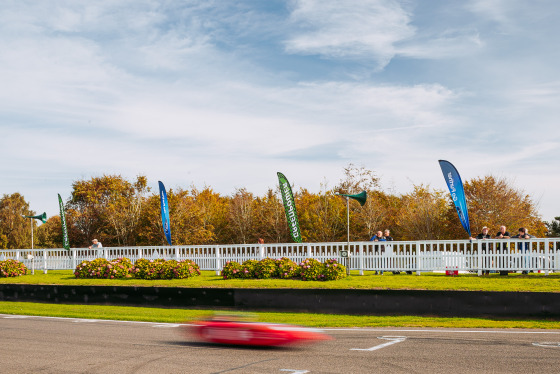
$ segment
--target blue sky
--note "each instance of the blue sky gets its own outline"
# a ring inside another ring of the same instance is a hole
[[[169,188],[208,185],[226,195],[243,186],[258,195],[277,184],[276,171],[282,171],[295,186],[318,192],[326,180],[331,188],[341,179],[344,166],[350,163],[377,171],[384,188],[399,193],[411,192],[413,184],[429,184],[432,188],[446,189],[437,159],[446,159],[454,163],[465,180],[490,174],[508,178],[537,201],[544,220],[560,215],[559,185],[560,43],[560,1],[475,0],[469,1],[314,0],[264,1],[168,1],[132,0],[83,2],[7,0],[0,11],[0,176],[0,194],[23,193],[34,211],[57,215],[57,193],[68,199],[73,181],[105,174],[120,174],[130,180],[140,173],[147,176],[154,191],[160,179]]]

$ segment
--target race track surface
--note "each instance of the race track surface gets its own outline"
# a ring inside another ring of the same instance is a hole
[[[496,373],[547,373],[560,371],[560,330],[495,330],[405,329],[401,328],[373,329],[325,329],[335,339],[309,346],[269,349],[210,345],[198,343],[184,334],[185,325],[22,316],[0,315],[0,373],[256,373]]]

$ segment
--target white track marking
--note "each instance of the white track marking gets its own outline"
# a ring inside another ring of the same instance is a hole
[[[428,333],[444,333],[453,334],[468,333],[491,334],[545,334],[560,335],[560,330],[519,331],[513,330],[447,330],[443,327],[441,330],[427,329],[387,329],[365,328],[322,328],[321,331],[330,331],[334,332],[341,331],[366,332],[376,332],[380,333],[384,332],[393,333],[405,333],[409,332]],[[106,320],[85,319],[64,317],[35,316],[27,315],[20,315],[0,314],[0,318],[11,319],[24,319],[26,318],[41,319],[62,320],[80,322],[103,322],[129,324],[141,324],[160,327],[167,326],[171,327],[192,326],[192,324],[186,323],[181,324],[171,323],[152,322],[140,321]]]
[[[402,342],[406,340],[406,337],[402,336],[384,336],[382,337],[378,337],[378,339],[389,340],[389,342],[385,343],[369,348],[365,349],[355,348],[350,349],[350,350],[359,351],[373,351],[384,348],[388,346]]]
[[[560,348],[560,342],[542,342],[538,343],[532,343],[533,346],[549,348]]]
[[[309,371],[307,370],[302,370],[286,369],[280,369],[280,371],[291,372],[291,374],[302,374],[309,373]]]
[[[368,332],[410,332],[433,333],[471,333],[492,334],[490,333],[499,334],[553,334],[560,335],[560,330],[544,331],[515,331],[506,330],[508,331],[492,330],[446,330],[446,328],[442,328],[441,330],[407,329],[382,329],[360,328],[323,328],[322,331],[334,331],[332,332],[341,331]]]

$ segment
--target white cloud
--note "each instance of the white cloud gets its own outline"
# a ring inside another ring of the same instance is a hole
[[[358,0],[341,2],[334,0],[299,0],[294,2],[294,7],[290,18],[295,28],[294,35],[286,43],[286,50],[291,53],[314,54],[338,58],[357,58],[375,61],[380,68],[384,67],[395,54],[394,44],[414,35],[415,29],[409,24],[410,20],[409,14],[395,1],[388,0],[370,1],[366,2]]]

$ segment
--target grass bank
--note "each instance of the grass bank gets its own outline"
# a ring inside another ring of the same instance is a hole
[[[261,321],[292,324],[313,327],[416,327],[427,328],[431,327],[454,328],[512,328],[535,329],[560,329],[560,321],[540,320],[494,319],[470,318],[440,318],[409,316],[362,316],[292,313],[252,313]],[[115,320],[138,321],[170,323],[184,323],[208,314],[211,310],[191,310],[108,306],[52,304],[17,302],[0,302],[0,314],[23,315],[43,316],[105,320]]]
[[[76,279],[70,269],[63,271],[49,271],[47,275],[37,270],[35,274],[12,278],[0,278],[0,284],[44,284],[94,286],[108,285],[123,286],[195,287],[212,288],[308,288],[331,289],[366,289],[453,290],[513,292],[525,291],[530,292],[560,292],[560,274],[556,273],[546,276],[542,274],[510,274],[506,277],[495,274],[480,277],[475,274],[463,274],[456,276],[447,276],[437,273],[423,273],[419,276],[413,275],[385,273],[384,275],[376,275],[372,272],[367,272],[362,276],[353,271],[349,277],[341,280],[324,282],[276,279],[223,280],[212,271],[203,271],[201,276],[188,279],[163,280],[119,279],[110,280],[102,279]]]

